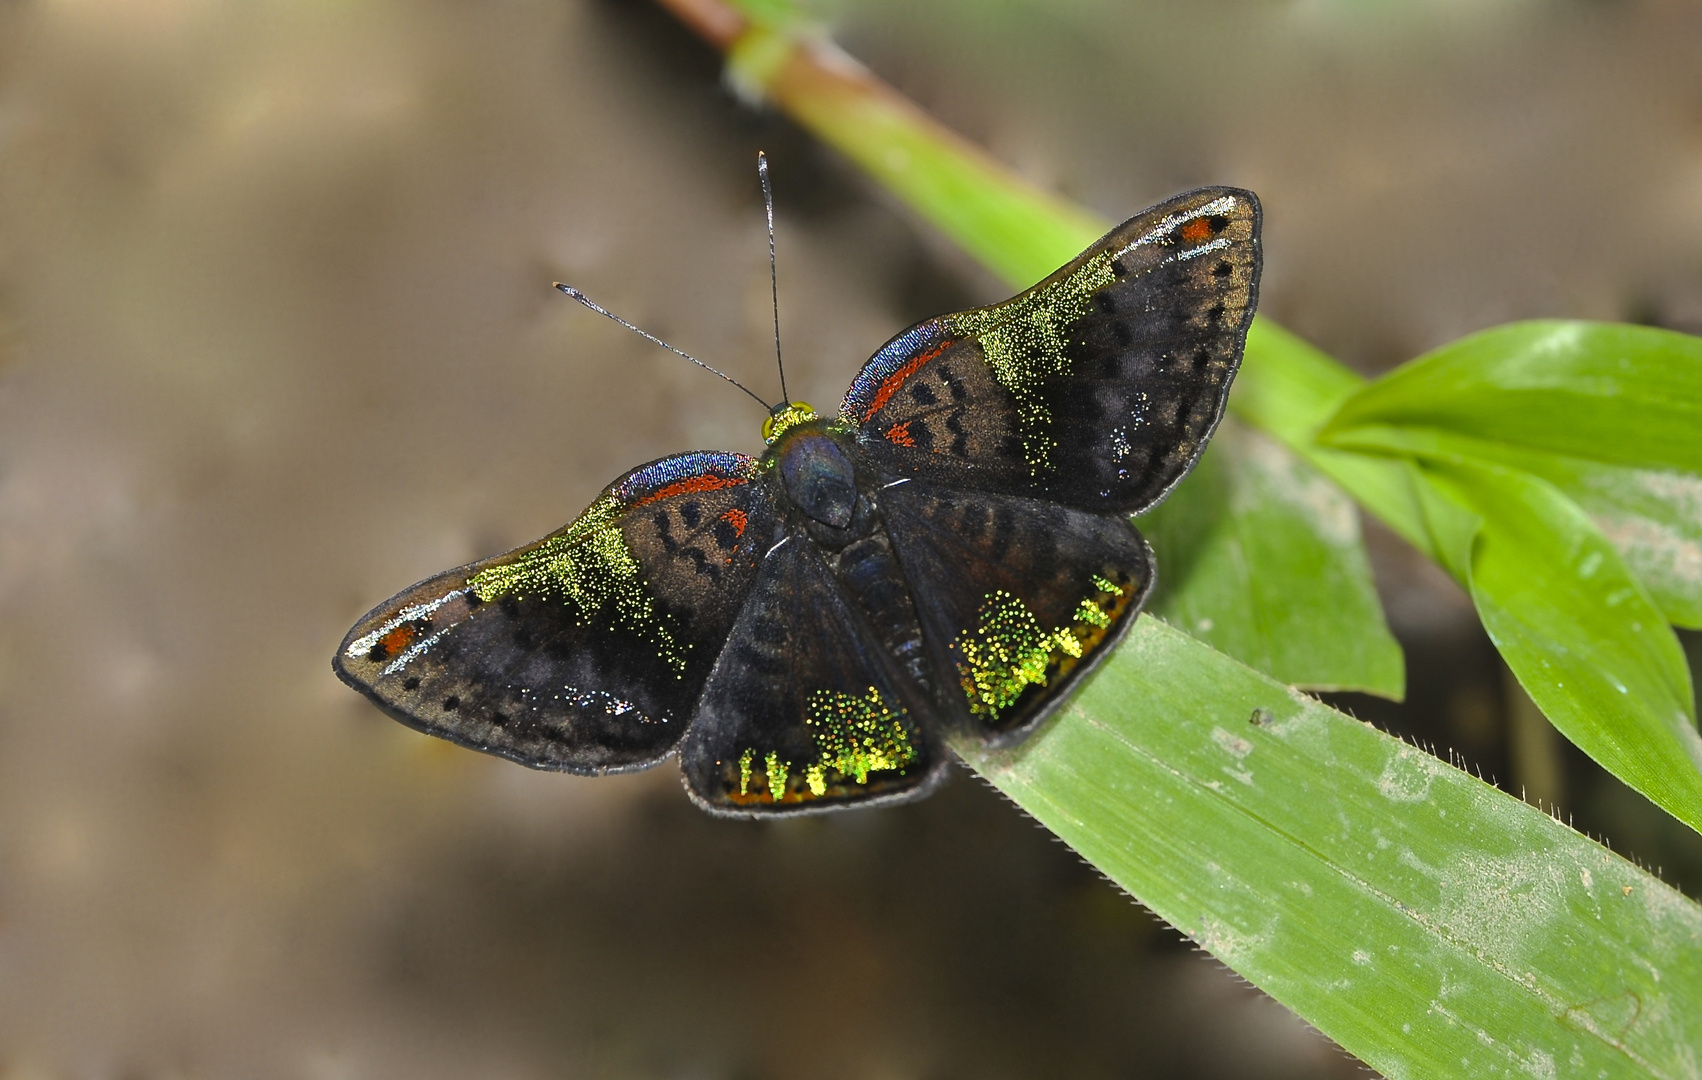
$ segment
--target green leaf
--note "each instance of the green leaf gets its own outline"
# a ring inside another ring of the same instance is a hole
[[[1415,502],[1397,466],[1339,448],[1385,449],[1363,438],[1365,428],[1415,422],[1422,402],[1431,425],[1463,422],[1451,400],[1442,411],[1431,408],[1442,391],[1434,383],[1482,372],[1489,378],[1499,364],[1483,361],[1486,350],[1509,344],[1526,352],[1519,364],[1530,364],[1533,356],[1550,356],[1564,342],[1605,353],[1627,338],[1640,346],[1634,356],[1668,364],[1661,376],[1692,386],[1702,375],[1696,364],[1697,339],[1644,328],[1585,323],[1525,323],[1490,331],[1451,345],[1394,372],[1373,385],[1288,332],[1261,319],[1255,322],[1245,361],[1229,404],[1237,414],[1276,436],[1339,483],[1415,545],[1439,558],[1424,536]],[[1683,471],[1616,464],[1593,443],[1582,458],[1508,442],[1512,430],[1493,423],[1487,437],[1475,437],[1470,454],[1543,477],[1588,511],[1648,589],[1669,622],[1702,629],[1702,478]],[[1420,365],[1436,365],[1437,373],[1420,378],[1411,373]],[[1416,399],[1408,400],[1389,389],[1412,388]],[[1313,441],[1328,422],[1324,446]],[[1461,393],[1495,393],[1475,385]]]
[[[1367,380],[1290,332],[1259,315],[1250,328],[1242,367],[1232,388],[1228,407],[1243,419],[1276,436],[1298,453],[1309,453],[1313,448],[1313,437],[1347,400],[1368,385]]]
[[[1702,338],[1647,327],[1568,321],[1512,323],[1453,342],[1388,374],[1347,400],[1319,437],[1327,443],[1333,434],[1355,426],[1380,425],[1438,428],[1493,441],[1579,458],[1648,469],[1702,474]]]
[[[1638,468],[1567,456],[1441,431],[1370,426],[1333,432],[1332,443],[1379,452],[1402,452],[1417,441],[1457,454],[1510,467],[1545,479],[1586,511],[1644,585],[1670,623],[1702,629],[1702,476],[1674,471]]]
[[[1488,633],[1527,692],[1560,731],[1605,768],[1698,831],[1702,831],[1702,742],[1696,731],[1694,696],[1686,659],[1660,608],[1585,511],[1544,478],[1475,457],[1481,443],[1445,432],[1374,426],[1339,432],[1337,440],[1362,449],[1413,455],[1405,464],[1424,518],[1426,545],[1470,592]]]
[[[1702,1031],[1702,908],[1630,864],[1530,807],[1416,749],[1289,690],[1152,618],[1142,617],[1120,651],[1079,695],[1060,722],[1015,750],[996,754],[961,746],[958,751],[1009,796],[1163,918],[1391,1080],[1444,1076],[1641,1076],[1694,1078]]]
[[[1471,556],[1470,590],[1488,633],[1532,699],[1563,734],[1611,772],[1698,831],[1702,829],[1702,738],[1697,735],[1693,692],[1683,651],[1659,609],[1587,515],[1546,481],[1517,471],[1464,460],[1425,460],[1426,478],[1483,519]]]
[[[1354,498],[1415,547],[1439,562],[1441,557],[1434,544],[1416,476],[1398,456],[1386,456],[1389,448],[1379,445],[1372,453],[1321,445],[1314,438],[1346,400],[1369,385],[1368,381],[1290,332],[1258,317],[1249,335],[1244,363],[1228,402],[1233,413],[1281,440],[1287,447],[1344,488]]]
[[[774,99],[802,124],[841,151],[1014,288],[1026,288],[1069,261],[1110,228],[1109,223],[1066,200],[1026,183],[980,149],[942,126],[867,73],[856,61],[823,42],[787,33],[773,3],[745,3],[738,4],[748,17],[761,16],[727,52],[730,81],[753,97]]]
[[[960,747],[965,758],[1154,910],[1389,1077],[1546,1075],[1694,1077],[1702,1029],[1702,909],[1599,847],[1524,805],[1423,754],[1283,687],[1153,619],[1142,617],[1121,649],[1050,729],[1003,756]],[[735,75],[849,156],[1013,285],[1027,285],[1077,253],[1103,226],[1066,203],[1037,192],[823,43],[791,40],[735,51]],[[1319,446],[1312,437],[1364,381],[1262,318],[1256,322],[1231,407],[1338,482],[1420,547],[1470,572],[1479,520],[1408,457]]]
[[[1669,622],[1692,629],[1702,628],[1702,476],[1668,470],[1642,469],[1550,454],[1521,454],[1505,451],[1492,457],[1522,468],[1552,483],[1587,512],[1645,586]]]
[[[1359,690],[1399,700],[1404,690],[1404,657],[1385,625],[1363,546],[1357,511],[1340,489],[1273,440],[1226,419],[1188,481],[1156,509],[1136,521],[1158,554],[1159,576],[1150,609],[1222,651],[1283,682],[1315,689]]]

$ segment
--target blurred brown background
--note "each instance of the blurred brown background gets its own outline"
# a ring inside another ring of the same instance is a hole
[[[1003,295],[995,283],[783,119],[746,110],[719,86],[717,60],[649,5],[614,0],[251,0],[11,0],[0,7],[0,1078],[363,1077],[824,1078],[1356,1076],[1361,1067],[1146,915],[967,774],[927,803],[764,826],[711,820],[690,808],[671,768],[601,781],[532,773],[406,732],[333,679],[328,657],[347,626],[373,603],[426,574],[543,535],[630,465],[685,448],[754,449],[761,413],[740,395],[550,292],[555,277],[772,393],[768,279],[753,153],[767,148],[777,177],[782,317],[794,395],[830,408],[866,355],[912,319]],[[1456,336],[1506,319],[1544,315],[1634,319],[1702,331],[1702,6],[1674,2],[1273,0],[1121,4],[1103,0],[849,0],[823,8],[842,45],[1027,175],[1116,218],[1201,182],[1254,187],[1267,211],[1266,313],[1369,372]],[[1342,698],[1362,716],[1461,753],[1513,790],[1528,788],[1696,894],[1702,882],[1698,840],[1597,772],[1528,713],[1452,584],[1375,531],[1380,584],[1413,669],[1407,708]]]

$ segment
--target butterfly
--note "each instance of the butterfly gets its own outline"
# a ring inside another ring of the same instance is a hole
[[[792,401],[770,411],[761,456],[702,451],[662,458],[619,477],[572,523],[533,544],[425,579],[375,608],[352,628],[333,658],[336,674],[404,725],[535,768],[592,775],[648,768],[677,754],[691,799],[714,814],[765,816],[898,802],[928,793],[950,765],[950,738],[1007,746],[1031,734],[1129,630],[1156,580],[1152,552],[1129,519],[1160,501],[1194,466],[1221,417],[1254,312],[1261,266],[1259,201],[1251,192],[1217,186],[1184,193],[1131,218],[1039,284],[1003,303],[925,320],[888,341],[854,378],[836,417]]]

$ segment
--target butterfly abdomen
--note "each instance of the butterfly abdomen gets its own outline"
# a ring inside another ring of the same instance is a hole
[[[883,529],[876,529],[869,535],[847,546],[834,561],[835,573],[855,598],[882,645],[915,684],[931,694],[936,683],[929,672],[920,622],[903,572],[892,552],[890,540]]]

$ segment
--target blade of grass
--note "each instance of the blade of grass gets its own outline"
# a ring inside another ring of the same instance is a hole
[[[1646,327],[1576,321],[1540,321],[1508,324],[1450,343],[1389,373],[1346,401],[1319,438],[1328,443],[1332,431],[1369,425],[1395,425],[1441,429],[1517,446],[1632,467],[1702,472],[1702,338]]]
[[[1684,652],[1653,599],[1584,510],[1543,478],[1474,456],[1482,442],[1439,431],[1380,425],[1338,430],[1335,443],[1369,451],[1408,455],[1407,470],[1424,508],[1427,545],[1471,593],[1487,631],[1534,702],[1568,738],[1615,775],[1694,828],[1702,831],[1702,743],[1696,731],[1693,691]]]
[[[1339,415],[1307,432],[1337,446],[1353,445],[1349,429],[1401,427],[1445,432],[1471,455],[1545,478],[1589,512],[1648,588],[1670,622],[1702,628],[1702,477],[1695,465],[1702,440],[1702,339],[1644,327],[1550,321],[1515,324],[1474,335],[1420,358],[1344,400]],[[1605,417],[1627,424],[1604,430]]]
[[[1696,1076],[1695,1048],[1702,1045],[1702,907],[1553,819],[1414,748],[1287,689],[1154,619],[1142,619],[1119,654],[1074,701],[1069,715],[1037,739],[1003,755],[958,748],[988,779],[1160,916],[1390,1078],[1448,1076]]]
[[[1542,478],[1587,512],[1649,592],[1669,623],[1689,628],[1702,628],[1702,477],[1669,469],[1647,469],[1573,457],[1434,429],[1372,426],[1341,431],[1331,440],[1338,446],[1358,446],[1378,452],[1404,454],[1409,446],[1421,444],[1480,461],[1490,462]]]

